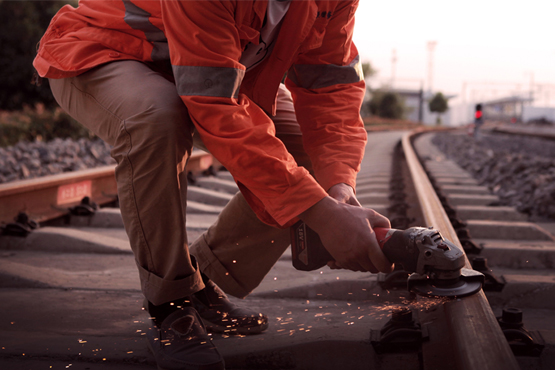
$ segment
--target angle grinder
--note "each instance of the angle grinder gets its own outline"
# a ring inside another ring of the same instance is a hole
[[[484,275],[477,271],[465,268],[465,255],[462,249],[444,238],[438,230],[432,228],[412,227],[405,230],[378,228],[374,229],[379,244],[385,256],[393,263],[401,265],[406,272],[411,274],[408,279],[407,284],[408,290],[420,295],[435,297],[462,297],[474,294],[481,290],[484,280]],[[293,265],[297,270],[311,271],[322,267],[334,259],[324,247],[317,233],[308,227],[303,222],[299,222],[291,227],[291,243],[293,259]]]

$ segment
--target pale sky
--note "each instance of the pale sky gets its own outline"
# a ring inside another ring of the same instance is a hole
[[[381,81],[392,79],[392,52],[396,49],[395,86],[419,88],[421,80],[427,87],[428,75],[428,41],[437,41],[433,55],[433,89],[444,93],[461,95],[465,81],[467,99],[485,94],[490,96],[503,94],[501,90],[512,90],[529,91],[531,82],[537,91],[537,95],[548,101],[550,105],[555,106],[555,0],[504,1],[496,0],[476,0],[456,1],[422,0],[418,1],[398,0],[361,0],[356,14],[355,41],[363,61],[368,61],[379,71],[376,79],[369,80],[372,87],[378,87]]]

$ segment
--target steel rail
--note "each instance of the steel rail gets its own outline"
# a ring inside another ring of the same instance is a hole
[[[429,343],[423,343],[422,349],[424,366],[426,370],[447,368],[445,361],[450,361],[456,369],[467,370],[516,370],[520,368],[482,290],[478,293],[467,297],[446,301],[442,306],[444,316],[438,319],[437,312],[430,314],[424,313],[424,321],[431,321],[432,326],[436,320],[438,325],[445,325],[448,329],[441,334],[449,341],[433,341],[431,337]],[[443,236],[462,248],[461,244],[454,229],[451,224],[432,185],[413,148],[412,140],[423,131],[415,131],[405,135],[402,140],[402,145],[421,208],[425,223],[439,230]],[[470,268],[470,261],[466,257],[466,268]],[[455,357],[447,359],[449,352]],[[435,330],[436,334],[444,330]]]
[[[59,217],[68,213],[68,208],[80,203],[85,196],[98,204],[104,204],[115,201],[117,197],[117,188],[114,170],[116,166],[112,165],[80,171],[72,172],[32,179],[12,182],[5,184],[0,184],[0,223],[11,223],[20,212],[25,212],[32,221],[41,222]],[[203,151],[194,151],[187,162],[186,171],[196,174],[209,168],[214,162],[212,155]]]
[[[546,127],[540,127],[534,126],[530,127],[524,126],[511,126],[504,124],[500,124],[490,129],[492,133],[497,133],[513,135],[524,136],[539,138],[549,140],[555,140],[555,133],[552,128]],[[488,128],[484,129],[488,131]]]

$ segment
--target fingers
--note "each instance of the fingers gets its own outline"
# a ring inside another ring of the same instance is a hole
[[[347,269],[342,266],[342,265],[335,261],[329,261],[327,264],[328,267],[333,270],[342,269]],[[379,272],[377,268],[373,267],[369,270],[362,270],[364,269],[353,270],[351,271],[370,272],[375,273]]]
[[[379,271],[371,262],[366,264],[364,265],[366,266],[358,265],[345,265],[345,266],[336,261],[329,261],[327,264],[330,269],[334,270],[341,269],[345,269],[356,272],[365,272],[378,273]]]
[[[338,201],[342,203],[349,204],[355,206],[361,206],[356,197],[354,191],[352,187],[343,183],[333,185],[328,191],[329,196]]]
[[[387,273],[391,272],[393,270],[393,266],[392,262],[388,260],[386,256],[383,253],[376,239],[376,245],[371,245],[368,252],[369,253],[369,257],[373,264],[374,268],[380,272]]]
[[[372,230],[367,220],[366,230],[369,232],[360,235],[359,237],[352,240],[342,248],[344,254],[337,255],[340,260],[328,261],[328,266],[332,269],[347,269],[352,271],[377,273],[382,270],[388,272],[391,270],[390,263],[383,253]]]
[[[358,230],[359,235],[352,239],[345,239],[346,243],[344,250],[349,252],[339,257],[344,257],[339,261],[334,261],[330,264],[330,268],[335,269],[341,268],[356,271],[377,273],[378,272],[391,272],[393,268],[392,264],[383,253],[380,247],[373,229],[375,227],[381,227],[390,228],[390,223],[387,218],[370,209],[359,208],[358,210],[363,212],[363,219],[365,219],[365,226]],[[343,229],[344,232],[355,234],[355,230],[348,231]]]
[[[367,210],[371,212],[369,213],[368,219],[372,228],[380,227],[383,228],[391,228],[391,224],[389,219],[386,217],[373,210],[369,209]]]
[[[373,227],[385,227],[390,228],[390,224],[389,220],[376,212],[373,213],[379,217],[375,220],[374,224],[369,220],[370,225],[369,226],[372,230],[371,241],[368,248],[369,258],[373,265],[373,267],[381,272],[387,273],[392,271],[393,267],[392,262],[387,259],[378,243],[375,232],[373,231]]]

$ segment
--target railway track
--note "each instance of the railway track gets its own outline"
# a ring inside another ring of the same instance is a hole
[[[432,133],[411,136],[409,132],[370,132],[367,151],[358,180],[357,195],[362,204],[390,217],[394,227],[434,226],[448,239],[465,247],[468,256],[467,265],[484,270],[488,277],[485,292],[459,299],[426,298],[409,294],[395,276],[365,274],[324,269],[307,273],[292,269],[290,251],[286,252],[259,287],[243,304],[258,308],[269,315],[272,324],[266,334],[244,337],[213,334],[229,369],[553,369],[555,365],[555,276],[553,269],[555,246],[552,235],[508,207],[490,206],[496,200],[466,173],[437,150],[431,142]],[[67,368],[90,369],[151,369],[154,365],[142,334],[149,320],[138,308],[142,300],[134,261],[116,208],[104,207],[94,210],[90,201],[81,202],[83,195],[95,202],[113,206],[116,202],[112,168],[91,171],[100,181],[76,174],[52,180],[47,187],[40,179],[24,182],[26,189],[33,189],[39,195],[29,195],[16,183],[0,186],[0,221],[9,224],[20,211],[25,211],[29,219],[41,222],[41,227],[35,229],[23,216],[0,237],[0,310],[4,319],[0,323],[0,366],[7,369]],[[199,175],[211,165],[211,157],[198,153],[188,169],[196,175],[194,183],[189,185],[188,234],[190,241],[197,237],[209,226],[237,188],[228,173],[221,171],[208,176]],[[384,341],[382,330],[392,315],[406,319],[409,311],[414,321],[413,331],[402,327]],[[501,326],[496,317],[503,317]]]
[[[496,133],[501,133],[514,135],[535,137],[552,140],[555,140],[555,133],[551,126],[525,125],[519,124],[517,125],[513,124],[509,124],[497,123],[488,128],[490,131]]]
[[[521,368],[552,368],[554,363],[553,359],[547,360],[552,350],[542,347],[548,342],[552,343],[553,325],[549,318],[555,307],[555,275],[552,268],[555,249],[552,234],[544,228],[527,221],[526,216],[517,212],[511,207],[498,206],[498,198],[490,193],[487,187],[481,186],[465,171],[447,158],[435,148],[431,141],[433,135],[427,134],[417,138],[414,143],[426,172],[431,180],[444,210],[450,215],[452,230],[464,244],[473,267],[486,273],[486,284],[484,288],[487,299],[497,318],[502,317],[504,334],[509,337],[512,351],[519,355],[516,358]],[[525,329],[518,333],[512,331],[518,324],[523,324]],[[508,324],[511,320],[515,320],[515,326]],[[548,228],[552,228],[552,224],[543,224]],[[489,347],[485,342],[479,346]]]

